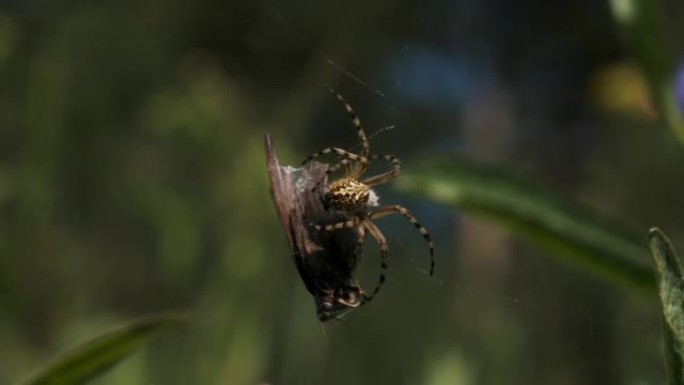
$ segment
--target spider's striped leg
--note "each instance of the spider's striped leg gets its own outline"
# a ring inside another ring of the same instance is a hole
[[[312,224],[318,231],[333,231],[345,228],[356,228],[358,236],[357,244],[357,248],[361,248],[365,238],[365,231],[364,224],[365,220],[361,223],[358,218],[353,218],[353,219],[323,226]],[[372,299],[358,289],[358,294],[360,298],[352,295],[349,300],[346,299],[341,296],[337,297],[337,301],[350,307],[357,307]],[[381,282],[385,280],[383,274]],[[377,293],[378,289],[377,288],[373,294]],[[384,261],[382,266],[385,266]]]
[[[350,296],[349,291],[345,291],[345,295],[349,296],[349,300],[340,296],[336,299],[341,303],[350,307],[357,307],[363,305],[368,299],[366,295],[362,291],[358,290]],[[361,248],[363,244],[365,236],[365,232],[364,225],[357,222],[355,223],[358,234],[357,248]]]
[[[314,224],[311,224],[316,230],[321,231],[332,231],[345,228],[356,228],[358,234],[357,247],[362,247],[364,241],[365,235],[365,230],[362,224],[355,218],[347,221],[343,221],[323,226]]]
[[[361,142],[362,148],[361,155],[367,157],[369,156],[370,150],[370,146],[368,140],[361,124],[360,120],[351,106],[340,94],[329,86],[326,85],[329,91],[343,104],[346,111],[349,115],[351,119],[352,123],[357,130],[357,133]],[[366,165],[359,174],[360,176],[367,169],[367,165]]]
[[[343,167],[344,167],[348,169],[352,161],[349,159],[341,159],[340,161],[336,163],[331,166],[326,170],[326,174],[330,174],[338,170]]]
[[[419,223],[415,216],[412,215],[409,210],[402,206],[398,205],[394,205],[390,206],[386,206],[378,209],[369,215],[369,221],[393,214],[400,214],[410,221],[418,230],[428,244],[431,261],[429,274],[432,276],[434,272],[434,244],[429,233],[426,228]]]
[[[366,299],[367,302],[373,299],[376,294],[377,294],[384,283],[386,279],[386,273],[388,266],[389,260],[388,249],[388,245],[386,240],[382,233],[378,228],[372,221],[368,219],[364,219],[362,224],[369,232],[377,242],[380,246],[381,258],[381,270],[378,283],[376,287],[369,297],[368,295]]]
[[[362,182],[370,187],[377,185],[386,183],[394,179],[400,175],[401,171],[401,163],[400,159],[392,155],[373,155],[371,159],[383,159],[391,163],[393,167],[392,170],[386,172],[366,179]]]
[[[320,156],[328,154],[336,154],[344,158],[339,162],[332,166],[332,168],[339,169],[341,163],[345,160],[353,161],[357,161],[363,167],[368,167],[369,163],[368,157],[350,152],[340,148],[334,147],[330,147],[322,150],[317,153],[313,154],[305,159],[301,164],[305,164]],[[348,164],[349,162],[345,163]]]
[[[376,185],[386,183],[395,178],[401,173],[401,163],[400,159],[392,155],[371,155],[370,158],[375,160],[380,159],[385,160],[391,163],[394,168],[388,172],[372,177],[366,179],[362,182],[370,187]],[[327,169],[326,174],[330,174],[343,167],[347,167],[351,164],[351,159],[342,159]]]
[[[321,231],[332,231],[345,228],[353,228],[359,226],[358,220],[352,219],[353,220],[343,221],[339,222],[322,226],[312,223],[311,224],[316,230]]]

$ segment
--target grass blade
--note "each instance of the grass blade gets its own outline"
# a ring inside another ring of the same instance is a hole
[[[492,219],[535,242],[552,250],[569,261],[583,266],[605,278],[651,292],[655,289],[652,273],[647,261],[647,249],[643,244],[643,236],[620,223],[606,218],[586,207],[530,183],[529,179],[496,169],[475,164],[460,158],[429,161],[412,170],[408,170],[395,182],[399,189],[416,194]]]
[[[181,314],[163,314],[142,319],[120,328],[106,333],[87,342],[66,353],[25,381],[20,383],[26,385],[70,385],[83,384],[109,369],[129,355],[135,352],[138,348],[160,332],[170,327],[179,325],[187,321],[187,315]]]
[[[668,384],[675,385],[684,384],[684,359],[683,355],[684,339],[684,278],[682,268],[675,251],[667,237],[658,228],[652,228],[649,234],[649,242],[656,271],[663,316],[663,327],[664,351],[667,370]]]

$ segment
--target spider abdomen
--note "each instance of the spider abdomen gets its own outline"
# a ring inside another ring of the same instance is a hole
[[[378,203],[372,201],[377,200],[377,198],[369,186],[353,178],[343,178],[330,184],[326,190],[325,198],[328,205],[333,208],[345,211],[354,211],[366,208],[370,205],[374,205]]]

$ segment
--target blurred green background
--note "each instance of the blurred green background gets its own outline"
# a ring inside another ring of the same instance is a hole
[[[392,259],[388,280],[377,300],[347,316],[345,322],[317,323],[312,299],[297,275],[269,195],[262,139],[270,131],[281,162],[295,164],[326,146],[355,147],[357,140],[344,110],[322,85],[329,82],[356,108],[369,135],[393,125],[370,139],[373,151],[401,156],[407,171],[428,158],[450,153],[517,171],[643,231],[656,224],[670,233],[676,246],[684,229],[681,174],[684,150],[649,101],[647,80],[633,61],[608,2],[588,0],[454,1],[439,0],[307,1],[18,1],[0,1],[0,384],[16,381],[60,352],[110,328],[146,314],[177,309],[195,312],[189,327],[166,334],[94,383],[110,384],[663,384],[657,297],[636,294],[554,259],[554,254],[527,242],[493,222],[384,186],[378,188],[384,202],[409,206],[436,239],[436,277],[427,277],[428,254],[422,238],[400,217],[378,221],[389,241]],[[367,241],[360,278],[370,289],[378,276],[378,247]],[[669,17],[684,14],[672,0]]]

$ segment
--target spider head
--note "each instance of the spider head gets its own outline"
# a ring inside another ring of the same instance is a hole
[[[360,211],[364,211],[370,206],[378,206],[378,196],[369,186],[353,178],[343,178],[331,183],[327,188],[325,194],[325,201],[327,207],[348,212]]]

